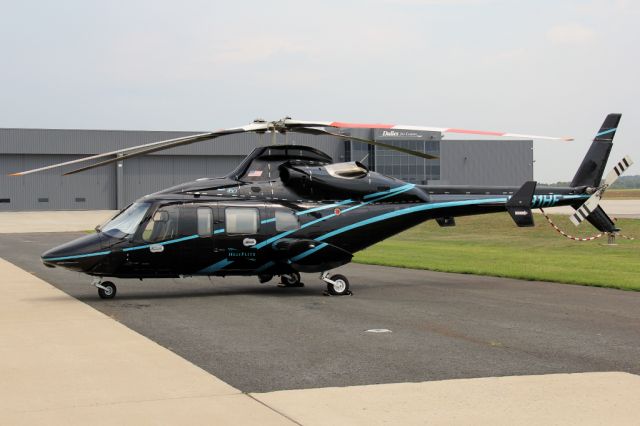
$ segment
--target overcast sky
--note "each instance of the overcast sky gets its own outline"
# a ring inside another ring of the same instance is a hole
[[[622,112],[623,117],[609,167],[627,152],[640,163],[640,2],[628,0],[566,1],[417,0],[321,1],[90,1],[0,1],[0,127],[80,128],[166,130],[205,130],[242,125],[258,117],[276,119],[288,115],[298,119],[400,123],[577,137],[575,143],[535,142],[535,176],[543,182],[570,179],[607,112]],[[640,166],[634,166],[628,174],[640,174]]]

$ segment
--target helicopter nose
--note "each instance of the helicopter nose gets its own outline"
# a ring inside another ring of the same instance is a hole
[[[111,251],[102,249],[101,239],[98,234],[92,234],[77,239],[70,242],[51,249],[42,254],[41,257],[43,264],[48,267],[54,267],[59,266],[71,270],[84,272],[90,270],[106,256]]]

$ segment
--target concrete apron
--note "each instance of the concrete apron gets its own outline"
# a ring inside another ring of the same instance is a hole
[[[592,373],[471,379],[284,391],[246,395],[159,345],[6,261],[0,260],[0,424],[183,424],[390,424],[524,424],[638,424],[640,417],[640,377],[625,373]]]
[[[140,424],[157,423],[180,424],[292,424],[289,420],[168,350],[30,274],[0,259],[0,398],[0,424]]]
[[[104,223],[118,212],[117,211],[107,210],[97,210],[93,211],[45,211],[23,212],[0,212],[0,234],[5,233],[57,232],[80,232],[94,229],[96,225]]]

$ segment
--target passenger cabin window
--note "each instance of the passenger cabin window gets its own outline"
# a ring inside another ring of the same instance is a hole
[[[227,207],[225,211],[226,232],[230,234],[254,234],[258,232],[259,216],[258,208],[231,207]]]
[[[207,207],[197,207],[197,231],[198,235],[203,237],[207,237],[212,235],[212,231],[213,217],[211,208]]]
[[[142,235],[143,240],[150,242],[159,242],[173,239],[179,236],[178,222],[179,220],[179,208],[176,206],[165,206],[156,211],[152,218],[147,224]]]
[[[285,231],[294,230],[299,228],[299,223],[298,218],[293,212],[289,211],[282,211],[276,210],[275,215],[276,231]]]

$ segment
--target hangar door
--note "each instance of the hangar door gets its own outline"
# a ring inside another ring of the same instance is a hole
[[[167,155],[150,155],[125,160],[123,166],[124,199],[126,204],[134,201],[139,197],[156,192],[162,189],[204,177],[218,177],[223,176],[230,172],[245,158],[241,156],[189,156]]]
[[[84,157],[71,155],[2,154],[0,158],[0,211],[68,210],[80,210],[101,209],[108,210],[116,208],[116,178],[115,167],[102,167],[69,176],[61,176],[65,171],[73,170],[71,167],[50,170],[19,177],[11,177],[6,174],[72,160]]]

